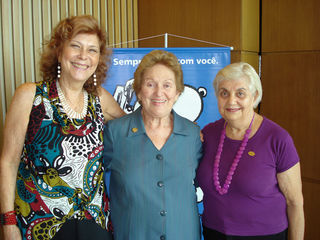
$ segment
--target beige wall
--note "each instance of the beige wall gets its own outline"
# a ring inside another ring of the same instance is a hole
[[[137,9],[137,0],[32,0],[2,0],[0,7],[0,90],[1,95],[0,100],[0,146],[2,146],[2,138],[5,115],[15,90],[21,83],[39,81],[40,79],[38,64],[43,40],[49,36],[52,29],[60,20],[68,16],[86,14],[92,15],[98,19],[100,23],[108,32],[110,45],[116,44],[115,47],[136,47],[138,43],[131,41],[138,38]]]

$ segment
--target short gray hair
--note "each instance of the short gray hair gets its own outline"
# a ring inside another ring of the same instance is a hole
[[[214,86],[216,96],[218,96],[219,84],[224,80],[237,80],[243,77],[246,77],[249,81],[249,89],[251,93],[255,96],[256,91],[258,95],[254,103],[254,108],[256,108],[260,102],[262,98],[262,88],[261,81],[259,76],[255,70],[250,64],[243,62],[236,62],[238,63],[233,63],[228,65],[219,71],[216,76],[213,82],[213,88]]]

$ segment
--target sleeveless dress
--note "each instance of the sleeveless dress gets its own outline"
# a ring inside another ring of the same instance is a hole
[[[102,162],[103,142],[103,132],[104,120],[99,98],[88,93],[88,108],[86,117],[82,119],[69,119],[63,109],[58,96],[55,79],[54,81],[43,81],[36,84],[36,92],[31,112],[17,178],[15,205],[18,223],[23,239],[51,239],[67,220],[74,219],[92,219],[103,228],[106,229],[108,224],[109,210],[103,182],[103,167]]]

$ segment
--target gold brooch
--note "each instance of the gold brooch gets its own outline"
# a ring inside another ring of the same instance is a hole
[[[134,133],[138,131],[138,128],[133,128],[130,130]]]
[[[255,152],[251,151],[250,152],[249,150],[248,155],[253,157],[254,155],[255,157]]]

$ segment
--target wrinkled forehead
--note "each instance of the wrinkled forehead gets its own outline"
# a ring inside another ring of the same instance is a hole
[[[218,83],[218,88],[221,88],[223,86],[239,86],[244,85],[242,86],[249,87],[250,85],[250,80],[247,76],[243,75],[235,78],[229,77],[225,78]]]

